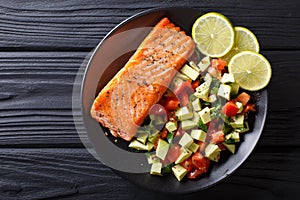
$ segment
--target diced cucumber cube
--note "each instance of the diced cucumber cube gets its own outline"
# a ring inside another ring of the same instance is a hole
[[[200,111],[199,114],[200,117],[203,123],[205,124],[211,121],[210,110],[208,107],[206,107]]]
[[[187,148],[193,143],[193,139],[188,133],[184,133],[184,134],[181,138],[179,142],[179,144],[183,147]]]
[[[198,64],[198,66],[203,73],[210,65],[211,64],[209,56],[207,56],[203,58]]]
[[[203,99],[207,99],[209,94],[209,88],[207,88],[203,90],[202,91],[198,90],[195,91],[194,95],[198,98]]]
[[[181,68],[180,72],[184,74],[190,78],[194,81],[197,79],[200,74],[200,73],[188,65],[186,64]]]
[[[158,162],[156,162],[152,164],[150,174],[153,175],[161,175],[162,163]]]
[[[191,137],[199,141],[200,141],[204,142],[206,138],[207,133],[202,130],[192,130],[191,133]]]
[[[167,122],[165,126],[168,131],[171,132],[178,130],[177,129],[177,124],[174,122],[170,121],[168,122]]]
[[[226,99],[229,101],[230,100],[230,96],[231,88],[229,85],[221,84],[220,84],[217,95]]]
[[[181,181],[187,173],[188,172],[185,168],[180,165],[176,165],[172,167],[172,170],[175,176],[178,181]]]

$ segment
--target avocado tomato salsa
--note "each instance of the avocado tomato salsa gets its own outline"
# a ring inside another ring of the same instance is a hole
[[[212,162],[218,162],[223,151],[230,151],[233,155],[235,152],[236,144],[240,142],[240,135],[249,130],[247,119],[248,111],[255,111],[255,105],[250,103],[250,95],[245,92],[240,92],[239,87],[232,75],[228,73],[227,64],[224,60],[205,57],[197,64],[192,61],[184,65],[174,78],[172,82],[160,101],[151,108],[148,123],[138,129],[136,137],[128,146],[138,150],[148,151],[146,155],[151,166],[151,175],[162,175],[165,173],[173,173],[179,182],[186,177],[189,179],[196,179],[201,175],[209,171],[209,167]]]

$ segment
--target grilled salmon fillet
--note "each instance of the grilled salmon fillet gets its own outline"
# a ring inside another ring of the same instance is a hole
[[[176,73],[193,53],[195,48],[193,40],[166,18],[163,18],[151,31],[125,65],[108,83],[100,92],[94,101],[90,112],[92,117],[102,124],[102,126],[109,128],[113,136],[122,138],[128,141],[136,134],[137,129],[144,121],[153,105],[157,103],[165,92]]]

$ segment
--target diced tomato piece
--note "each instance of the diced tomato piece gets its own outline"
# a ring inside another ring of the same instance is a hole
[[[193,168],[192,170],[187,173],[187,177],[190,179],[195,179],[201,175],[202,174],[201,170],[197,169],[198,168]]]
[[[218,146],[221,150],[221,151],[225,151],[227,149],[223,143],[219,143]]]
[[[166,98],[164,102],[164,106],[166,110],[171,111],[176,110],[179,106],[179,100],[175,97],[170,97]]]
[[[212,133],[210,142],[214,144],[216,144],[224,141],[225,140],[224,133],[223,131],[220,131]]]
[[[221,59],[212,59],[212,67],[213,67],[219,70],[220,71],[224,70],[227,65],[226,61],[225,61]]]
[[[150,109],[149,114],[160,115],[166,115],[166,109],[164,108],[165,107],[159,104],[154,104]]]
[[[256,112],[254,111],[256,111],[255,106],[255,104],[246,104],[245,108],[243,109],[242,113],[246,113],[250,111]]]
[[[194,153],[192,157],[192,161],[193,167],[199,170],[200,170],[201,174],[206,173],[208,170],[210,164],[210,160],[202,155],[201,153],[197,152],[195,153]]]
[[[239,109],[236,105],[236,104],[230,101],[231,102],[228,102],[222,107],[222,111],[221,112],[226,115],[230,117],[235,116],[237,113]]]
[[[165,127],[161,132],[160,134],[160,138],[163,139],[167,138],[168,131]]]
[[[200,84],[200,80],[198,79],[194,81],[191,83],[193,89],[195,90]]]
[[[250,96],[250,95],[245,92],[242,92],[242,93],[238,95],[238,96],[235,100],[241,103],[242,103],[243,106],[247,106],[246,105],[249,101],[251,97]]]
[[[192,86],[190,82],[186,81],[182,81],[184,82],[179,83],[177,87],[175,87],[173,93],[177,96],[181,95],[180,94],[184,92],[188,94],[188,95],[193,93],[194,91]]]
[[[192,170],[193,169],[192,158],[190,157],[179,164],[181,165],[181,166],[185,168],[188,172]]]
[[[179,145],[175,145],[175,144],[171,146],[168,152],[167,157],[166,157],[169,162],[172,163],[176,161],[180,154],[180,147]]]

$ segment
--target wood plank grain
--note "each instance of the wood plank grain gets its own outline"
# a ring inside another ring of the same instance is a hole
[[[104,199],[108,200],[113,199],[164,199],[170,196],[159,194],[150,191],[146,191],[136,186],[117,176],[108,168],[95,159],[84,149],[1,149],[0,162],[0,199],[12,200],[43,199]],[[184,195],[171,196],[173,199],[198,199],[194,197],[197,197],[218,199],[229,195],[231,199],[288,199],[297,193],[297,187],[300,186],[298,169],[300,165],[300,157],[299,150],[288,148],[283,152],[276,148],[262,148],[257,150],[241,168],[225,181],[212,188],[199,193]]]
[[[75,51],[90,50],[95,47],[106,34],[115,26],[127,18],[144,10],[158,7],[183,6],[198,8],[203,12],[214,11],[221,12],[230,18],[234,25],[245,26],[251,29],[258,37],[263,49],[299,49],[300,41],[299,37],[300,33],[299,25],[300,15],[298,11],[299,1],[274,1],[270,0],[260,1],[252,1],[242,0],[238,2],[234,1],[227,1],[220,4],[219,1],[183,1],[179,0],[169,1],[147,1],[129,0],[125,1],[115,0],[93,0],[81,1],[77,0],[63,1],[36,1],[2,0],[0,3],[0,45],[2,50],[11,51],[21,50],[24,51],[29,50],[38,51],[71,50]]]
[[[60,147],[66,145],[70,147],[82,147],[81,142],[78,137],[74,124],[74,120],[80,124],[81,122],[79,107],[72,110],[72,93],[73,85],[77,72],[82,75],[84,71],[79,69],[89,52],[25,52],[21,53],[7,52],[0,52],[0,147],[7,147],[15,146],[22,147],[29,147],[33,145],[37,147],[47,147],[51,146]],[[299,74],[299,68],[294,65],[300,62],[300,51],[263,51],[262,53],[271,61],[273,68],[273,77],[269,86],[269,107],[267,120],[262,139],[261,146],[300,146],[300,138],[295,133],[300,131],[300,124],[296,122],[299,118],[300,102],[295,98],[285,98],[290,96],[291,91],[296,98],[300,92],[297,85]],[[75,97],[79,100],[79,94]],[[83,130],[82,124],[79,129]]]

